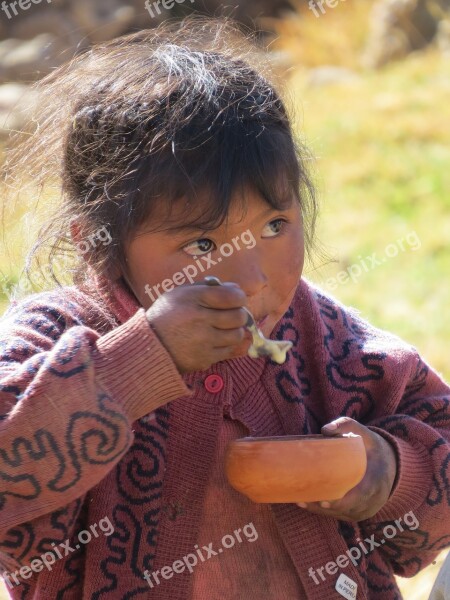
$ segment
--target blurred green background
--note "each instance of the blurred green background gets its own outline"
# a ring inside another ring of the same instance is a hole
[[[450,366],[446,358],[450,343],[450,101],[450,56],[433,44],[378,68],[363,67],[360,59],[368,38],[371,3],[346,0],[318,18],[303,5],[281,18],[268,17],[261,21],[276,33],[269,39],[275,67],[286,87],[286,96],[295,118],[297,134],[313,149],[316,159],[315,172],[322,207],[317,234],[327,251],[335,260],[322,266],[305,264],[304,275],[343,302],[360,310],[362,316],[378,327],[394,332],[417,348],[425,360],[449,382]],[[30,247],[37,221],[29,217],[25,200],[8,218],[0,245],[0,315],[8,305],[10,289],[19,279],[26,250]],[[445,551],[436,562],[411,580],[399,580],[406,600],[422,600],[427,598]],[[369,257],[375,253],[380,265],[372,266]],[[360,273],[350,280],[348,273]]]

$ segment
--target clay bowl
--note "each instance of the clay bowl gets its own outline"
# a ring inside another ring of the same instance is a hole
[[[340,499],[352,488],[360,482],[365,474],[367,462],[365,448],[361,436],[346,434],[330,437],[314,434],[315,435],[254,438],[248,437],[234,440],[228,444],[225,457],[225,468],[227,477],[231,486],[255,502],[262,503],[282,503],[309,502]]]

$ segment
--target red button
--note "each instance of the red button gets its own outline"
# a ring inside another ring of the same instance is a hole
[[[221,391],[224,387],[224,383],[222,377],[218,375],[209,375],[204,379],[204,384],[207,391],[213,393],[217,393]]]

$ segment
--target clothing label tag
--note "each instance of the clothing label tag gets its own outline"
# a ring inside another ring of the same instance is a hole
[[[349,600],[356,600],[357,596],[357,583],[347,576],[341,573],[336,583],[335,589],[340,595]]]

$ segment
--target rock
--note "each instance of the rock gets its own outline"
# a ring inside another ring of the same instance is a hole
[[[280,74],[287,74],[289,70],[296,66],[296,60],[290,52],[285,51],[281,50],[271,51],[267,56],[269,63],[273,70]]]
[[[0,61],[0,82],[11,81],[32,81],[42,77],[55,67],[65,61],[61,54],[61,41],[50,34],[41,34],[30,40],[22,41],[17,45],[13,44],[18,40],[12,40],[13,47],[3,55]]]
[[[29,86],[18,83],[7,83],[0,86],[0,137],[6,137],[10,130],[17,130],[23,127],[28,117],[30,110],[33,106],[35,101],[35,94],[29,90]]]
[[[444,55],[450,57],[450,19],[440,21],[436,38],[436,42],[439,49]]]
[[[95,3],[90,0],[78,0],[70,5],[70,13],[73,19],[87,34],[91,43],[96,43],[110,39],[125,33],[134,20],[136,12],[134,7],[130,6],[124,6],[116,0],[97,0]]]
[[[370,68],[380,67],[395,59],[402,58],[412,51],[422,49],[433,40],[438,28],[438,17],[432,12],[430,0],[379,0],[373,7],[370,22],[370,30],[369,39],[361,61],[364,66]]]
[[[247,0],[243,2],[228,2],[224,4],[221,0],[209,0],[205,3],[206,11],[210,14],[216,14],[224,6],[236,8],[232,13],[235,19],[248,25],[253,26],[260,18],[273,17],[280,15],[284,11],[292,10],[297,1],[281,0]]]
[[[193,11],[212,16],[228,16],[252,29],[262,26],[263,29],[270,28],[270,24],[264,20],[278,16],[284,12],[293,10],[300,0],[236,0],[225,3],[221,0],[176,0],[172,8],[168,10],[160,6],[160,13],[153,9],[153,17],[145,7],[145,0],[128,0],[136,9],[136,18],[133,27],[145,28],[157,26],[161,22],[169,18],[180,18]],[[153,0],[149,0],[149,6],[153,7]]]
[[[29,40],[41,34],[46,33],[51,34],[62,41],[59,45],[67,47],[68,52],[73,51],[77,48],[82,49],[88,46],[88,41],[86,38],[84,30],[80,30],[77,24],[61,9],[51,7],[53,9],[47,9],[35,14],[23,18],[15,23],[11,31],[11,36],[17,38],[24,40]],[[70,55],[65,58],[70,58]]]
[[[17,39],[14,39],[10,38],[0,42],[0,61],[2,61],[5,56],[20,45],[21,41]]]
[[[360,80],[360,76],[352,70],[346,68],[333,66],[324,66],[311,69],[309,72],[307,80],[307,86],[315,87],[333,84],[346,84],[358,82]]]

